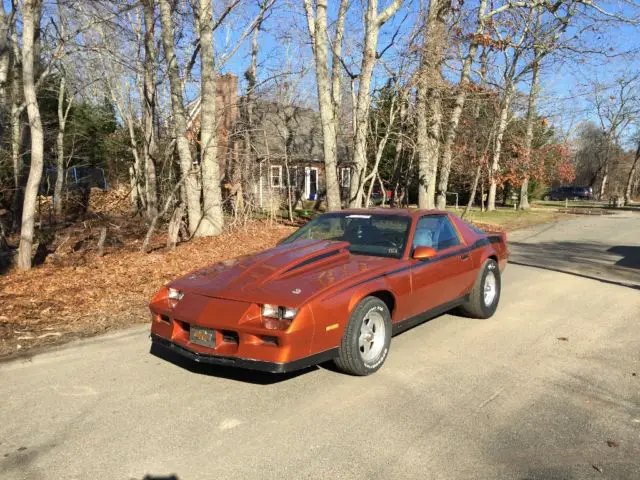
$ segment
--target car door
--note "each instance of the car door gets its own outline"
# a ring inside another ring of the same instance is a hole
[[[412,243],[412,252],[418,246],[425,246],[434,248],[438,253],[434,258],[427,260],[413,260],[411,268],[412,296],[412,316],[435,309],[440,306],[456,300],[464,294],[467,287],[469,276],[473,268],[472,260],[464,242],[452,224],[447,215],[426,215],[418,220]]]

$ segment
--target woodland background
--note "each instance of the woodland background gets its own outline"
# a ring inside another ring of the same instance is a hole
[[[256,168],[266,155],[257,153],[256,109],[267,102],[283,110],[303,107],[317,116],[326,181],[315,209],[330,210],[367,205],[376,184],[391,192],[390,204],[444,209],[454,198],[471,206],[474,202],[491,211],[509,202],[524,210],[551,188],[567,184],[592,186],[596,199],[607,201],[615,196],[628,205],[640,192],[638,125],[640,71],[637,67],[639,5],[634,1],[554,0],[430,0],[354,1],[290,0],[3,0],[0,23],[0,252],[5,269],[11,263],[24,271],[56,250],[72,228],[91,222],[99,251],[119,240],[114,231],[125,230],[141,240],[141,250],[148,251],[159,232],[170,246],[198,237],[213,236],[258,218],[297,220],[296,206],[308,215],[309,206],[292,205],[290,174],[283,175],[289,192],[278,205],[260,206],[255,197]],[[234,106],[219,101],[219,78],[234,78]],[[337,165],[346,165],[352,170],[347,186],[342,185]],[[286,163],[292,132],[283,132],[283,154]],[[77,181],[78,174],[95,181],[87,184]]]

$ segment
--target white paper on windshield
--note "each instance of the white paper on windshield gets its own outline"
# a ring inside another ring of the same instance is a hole
[[[347,215],[346,218],[360,218],[367,219],[371,218],[371,215],[359,215],[356,214],[352,215]]]

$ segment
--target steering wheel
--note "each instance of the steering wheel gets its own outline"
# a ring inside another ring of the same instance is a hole
[[[385,247],[398,248],[401,246],[395,241],[389,238],[381,238],[374,242],[372,242],[373,245],[377,245]]]

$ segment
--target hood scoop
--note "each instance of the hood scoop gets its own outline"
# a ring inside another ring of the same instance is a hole
[[[333,242],[324,249],[315,250],[312,254],[298,258],[287,264],[264,280],[264,282],[272,280],[286,278],[322,266],[347,260],[350,255],[348,248],[351,245],[347,242]]]

